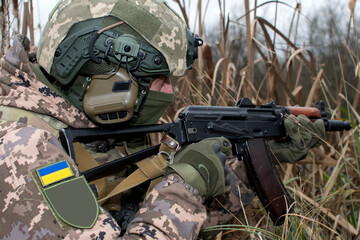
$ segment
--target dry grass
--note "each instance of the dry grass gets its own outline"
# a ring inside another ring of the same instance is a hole
[[[240,96],[250,97],[254,103],[263,104],[273,99],[279,105],[297,105],[311,106],[321,99],[326,101],[328,110],[332,117],[350,119],[354,122],[352,131],[328,134],[321,147],[311,150],[306,159],[294,164],[284,164],[278,167],[289,192],[296,200],[296,207],[283,226],[275,227],[257,198],[241,213],[232,225],[218,226],[213,228],[222,229],[222,233],[217,239],[359,239],[360,220],[359,201],[359,154],[360,146],[358,130],[359,117],[356,109],[359,97],[358,86],[352,86],[341,72],[336,94],[332,92],[335,84],[328,82],[321,64],[316,62],[315,57],[308,49],[298,47],[295,43],[296,33],[292,40],[263,18],[259,17],[251,19],[249,14],[245,15],[247,64],[241,68],[232,62],[234,40],[229,38],[229,19],[225,17],[224,2],[218,0],[221,37],[215,49],[208,44],[200,50],[201,62],[197,64],[194,70],[176,83],[177,97],[176,102],[163,118],[164,122],[174,121],[183,107],[192,104],[215,105],[233,105]],[[338,63],[341,67],[347,56],[352,59],[358,78],[359,68],[359,56],[344,41],[347,51],[340,54]],[[286,43],[291,53],[285,57],[280,57],[273,40],[276,39]],[[298,3],[294,8],[294,12],[291,23],[292,32],[296,31],[301,7]],[[264,73],[259,81],[255,79],[256,66],[260,66]],[[219,51],[220,58],[213,65],[212,53]],[[248,0],[245,0],[245,12],[256,11],[250,8]],[[180,2],[176,1],[182,7],[182,12],[187,20],[186,10]],[[348,99],[349,93],[356,96],[352,103]],[[349,6],[352,14],[355,1],[350,1]],[[353,14],[349,17],[349,22],[355,23]],[[200,21],[198,26],[204,27],[204,23]],[[349,24],[348,33],[352,32]],[[348,39],[354,36],[348,35]]]
[[[225,13],[225,0],[218,0],[220,37],[216,47],[207,45],[200,49],[199,58],[194,69],[185,77],[178,80],[175,87],[177,99],[162,119],[163,123],[174,121],[179,113],[185,106],[193,104],[210,105],[234,105],[237,99],[243,96],[250,97],[254,103],[263,104],[273,99],[278,105],[304,105],[309,106],[320,99],[325,99],[331,117],[344,117],[353,121],[353,129],[349,132],[329,134],[321,147],[311,150],[307,158],[295,164],[283,164],[278,168],[288,190],[296,201],[295,211],[289,215],[284,225],[275,228],[257,198],[240,213],[231,225],[214,227],[223,230],[217,239],[358,239],[360,226],[359,195],[359,157],[360,145],[358,125],[360,118],[357,112],[360,95],[360,83],[359,79],[360,65],[358,50],[350,48],[348,41],[353,38],[357,41],[356,36],[351,35],[355,26],[354,13],[355,0],[349,0],[350,13],[346,39],[343,44],[346,50],[339,54],[338,63],[342,70],[347,58],[351,58],[359,86],[352,86],[341,72],[337,83],[329,82],[321,64],[315,61],[316,57],[307,49],[296,45],[297,31],[301,6],[297,4],[294,9],[288,34],[284,34],[264,18],[259,17],[251,18],[249,14],[245,14],[246,50],[247,62],[243,67],[233,61],[235,39],[230,38],[229,28],[231,20]],[[10,19],[8,9],[9,1],[2,1],[0,20],[2,36],[2,54],[9,44],[8,40],[9,24],[16,22],[20,30],[19,18]],[[198,11],[196,20],[200,29],[198,33],[202,37],[205,23],[203,17],[206,13],[201,11],[203,4],[207,5],[208,1],[198,0]],[[285,42],[291,54],[281,57],[274,43],[275,39]],[[179,5],[183,16],[189,27],[189,18],[183,0],[172,0]],[[253,12],[256,17],[257,5],[251,7],[248,0],[244,0],[245,13]],[[218,51],[220,58],[214,61],[212,54]],[[256,69],[262,69],[260,76],[256,76]],[[269,1],[265,4],[280,4],[276,1]],[[353,101],[349,100],[349,95],[354,95]],[[18,0],[11,3],[17,6]],[[332,89],[338,89],[335,95]],[[290,31],[293,35],[290,40]]]

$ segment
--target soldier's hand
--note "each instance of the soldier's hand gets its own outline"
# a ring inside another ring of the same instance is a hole
[[[317,120],[313,123],[308,118],[303,115],[300,115],[296,117],[294,115],[290,115],[287,119],[284,120],[284,124],[289,138],[286,142],[278,142],[275,140],[269,141],[269,145],[273,153],[277,159],[281,162],[285,162],[294,163],[300,160],[305,158],[309,150],[312,148],[320,146],[325,135],[325,129],[323,121],[321,119]]]
[[[165,172],[166,175],[174,172],[181,176],[186,182],[199,191],[199,193],[204,199],[213,196],[217,196],[225,191],[225,185],[224,166],[226,158],[231,154],[231,145],[230,141],[223,137],[219,137],[217,138],[208,138],[196,143],[187,146],[175,155],[174,163],[168,166]]]

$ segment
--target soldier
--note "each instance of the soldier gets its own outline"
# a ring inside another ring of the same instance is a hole
[[[38,51],[25,36],[15,36],[12,47],[0,62],[0,198],[1,222],[0,239],[38,239],[42,238],[87,239],[115,239],[121,237],[127,239],[150,238],[195,239],[204,227],[228,222],[240,208],[238,185],[241,189],[241,200],[244,205],[248,204],[255,195],[247,188],[247,180],[241,165],[237,161],[224,164],[231,151],[231,143],[225,138],[207,139],[184,148],[175,158],[175,163],[168,167],[162,167],[161,172],[166,168],[164,176],[148,194],[142,183],[130,190],[126,185],[119,195],[106,198],[134,169],[130,165],[115,175],[88,183],[79,175],[89,161],[92,166],[118,158],[147,146],[147,138],[135,137],[124,143],[113,140],[105,141],[83,141],[78,148],[81,153],[75,157],[80,161],[75,163],[64,150],[58,140],[59,130],[66,127],[75,128],[86,128],[109,124],[147,124],[156,123],[173,99],[173,94],[169,76],[179,77],[185,75],[196,57],[201,41],[186,28],[182,20],[163,1],[137,0],[108,0],[99,2],[94,0],[64,0],[59,2],[50,15],[39,44]],[[308,152],[309,148],[318,146],[320,141],[307,132],[299,132],[297,127],[288,122],[291,141],[284,144],[271,143],[272,148],[281,161],[295,161],[300,159]],[[321,120],[312,125],[307,118],[300,118],[300,122],[305,123],[320,136],[325,135]],[[120,210],[130,201],[136,205],[143,200],[134,218],[130,212]],[[224,199],[225,211],[211,201],[204,206],[204,200],[214,196]],[[208,177],[200,168],[207,168]],[[127,226],[125,236],[121,232]]]

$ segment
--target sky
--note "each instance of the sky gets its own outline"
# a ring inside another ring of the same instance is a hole
[[[338,4],[340,8],[347,8],[348,2],[347,0],[286,0],[281,2],[289,4],[290,7],[285,4],[279,4],[277,9],[279,13],[277,20],[277,25],[278,27],[282,25],[287,26],[289,20],[294,12],[293,8],[295,7],[297,2],[301,3],[302,20],[306,22],[308,17],[309,18],[315,14],[322,14],[318,12],[320,6],[325,6],[331,4]],[[36,29],[35,38],[36,45],[40,37],[41,31],[45,24],[51,11],[58,1],[55,0],[33,0],[34,13],[34,25]],[[218,0],[203,0],[202,2],[205,15],[205,19],[206,25],[219,24],[219,13]],[[220,0],[225,2],[225,11],[231,19],[244,15],[244,1],[240,0]],[[190,29],[197,32],[196,18],[197,0],[182,0],[188,5],[192,5],[189,9]],[[276,11],[276,4],[272,3],[273,4],[267,4],[258,9],[258,15],[266,17],[273,23],[275,22],[274,12]],[[167,0],[168,4],[176,11],[180,14],[180,10],[177,4],[172,0]],[[265,2],[269,2],[269,0],[257,0],[257,4],[260,5]],[[359,2],[356,6],[356,12],[360,12],[360,5]],[[250,0],[250,8],[254,7],[254,0]]]

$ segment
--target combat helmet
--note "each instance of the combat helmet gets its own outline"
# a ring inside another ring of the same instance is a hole
[[[197,57],[197,47],[202,45],[202,40],[188,30],[179,16],[161,0],[107,0],[103,1],[91,0],[61,0],[50,15],[39,43],[39,48],[37,58],[42,69],[50,78],[51,84],[59,90],[61,94],[77,107],[86,113],[93,122],[103,124],[122,123],[138,117],[150,88],[151,83],[155,76],[163,75],[180,77],[184,75]]]

